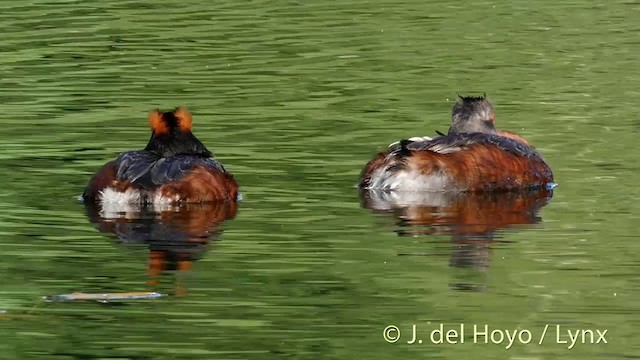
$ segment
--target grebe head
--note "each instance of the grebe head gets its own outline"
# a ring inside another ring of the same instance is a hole
[[[149,113],[148,118],[152,133],[151,137],[145,150],[149,151],[160,157],[168,157],[178,155],[190,155],[206,157],[211,157],[212,153],[191,133],[192,119],[192,115],[183,107],[179,107],[174,110],[165,112],[155,109]]]
[[[474,97],[464,97],[460,96],[452,110],[452,123],[449,129],[449,134],[458,133],[488,133],[492,134],[496,133],[495,124],[495,111],[493,106],[486,96]]]

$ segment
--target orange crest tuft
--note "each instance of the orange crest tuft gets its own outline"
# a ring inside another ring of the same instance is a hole
[[[181,106],[177,108],[174,112],[174,116],[179,120],[179,126],[182,131],[189,132],[191,131],[192,123],[192,116],[190,112],[185,108]]]
[[[149,123],[153,132],[157,135],[170,132],[167,125],[164,121],[162,112],[158,109],[154,109],[149,113],[148,118]]]

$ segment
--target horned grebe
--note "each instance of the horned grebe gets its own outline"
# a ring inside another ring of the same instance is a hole
[[[392,144],[388,150],[380,153],[366,165],[361,174],[359,186],[363,188],[391,190],[418,191],[487,191],[544,188],[553,184],[553,173],[540,154],[521,137],[509,132],[496,130],[494,108],[485,97],[460,97],[452,111],[452,121],[448,134],[433,138],[428,137],[405,140]]]
[[[152,132],[151,137],[145,149],[123,152],[114,160],[107,163],[91,179],[82,196],[83,201],[107,204],[147,203],[153,204],[198,203],[220,201],[236,201],[238,193],[238,186],[232,175],[226,171],[220,162],[214,159],[212,154],[191,132],[192,116],[184,107],[178,107],[174,111],[162,112],[157,109],[150,111],[148,118]]]

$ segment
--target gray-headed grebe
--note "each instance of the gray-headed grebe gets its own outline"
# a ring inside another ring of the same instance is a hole
[[[392,144],[388,150],[380,153],[366,165],[361,174],[359,186],[363,188],[412,191],[488,191],[543,188],[553,184],[553,175],[549,166],[537,151],[518,135],[505,131],[495,130],[495,112],[492,104],[484,97],[460,97],[454,106],[452,112],[452,122],[447,135],[434,138],[413,138]]]

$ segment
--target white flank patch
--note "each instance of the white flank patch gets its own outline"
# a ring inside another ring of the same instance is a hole
[[[141,203],[143,198],[139,190],[129,189],[124,192],[118,191],[110,187],[108,187],[101,191],[100,192],[100,201],[104,204],[130,204]]]
[[[129,189],[123,193],[112,188],[105,188],[100,194],[101,209],[100,214],[103,218],[121,218],[124,214],[140,212],[145,204],[151,205],[153,211],[168,211],[174,209],[175,204],[178,200],[176,195],[176,199],[164,197],[158,192],[152,193],[143,193],[141,190]]]
[[[109,187],[100,192],[100,200],[103,205],[107,205],[111,204],[115,205],[136,204],[140,204],[147,203],[162,206],[172,204],[179,201],[179,197],[177,195],[173,198],[163,196],[158,192],[144,192],[140,190],[132,189],[128,189],[124,193]]]
[[[130,218],[126,215],[133,213],[139,213],[141,209],[141,204],[131,203],[120,204],[114,203],[103,203],[100,209],[99,213],[102,218],[107,219],[126,218]]]
[[[423,174],[418,171],[409,169],[410,170],[388,171],[384,167],[373,172],[370,183],[369,189],[391,190],[408,191],[460,191],[463,189],[458,189],[454,181],[448,176],[441,172],[430,174]]]
[[[157,205],[161,207],[165,207],[179,201],[179,199],[177,195],[176,194],[175,199],[174,199],[167,197],[162,196],[159,192],[155,192],[153,196],[153,200],[152,204],[154,205],[154,209],[156,205]]]
[[[459,193],[445,192],[423,191],[382,191],[370,190],[368,193],[370,201],[370,207],[377,210],[388,210],[403,207],[424,206],[440,208],[444,208],[450,205],[452,201],[456,199]]]
[[[138,211],[140,211],[140,208],[142,197],[139,191],[132,189],[122,192],[121,192],[109,187],[101,191],[99,198],[102,206],[100,212],[101,217],[106,218],[117,218],[121,217],[123,213],[128,213]]]

